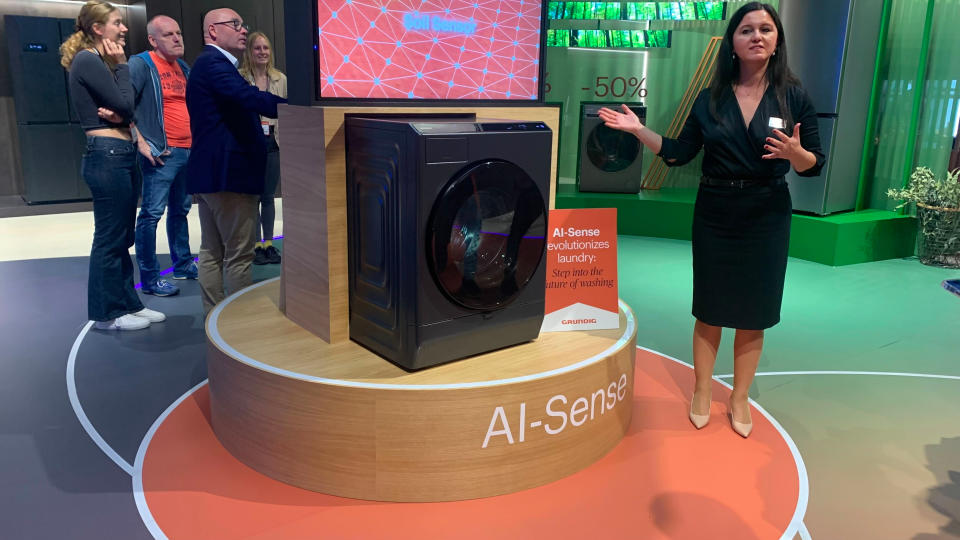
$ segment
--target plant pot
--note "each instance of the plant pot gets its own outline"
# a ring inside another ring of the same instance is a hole
[[[917,238],[917,255],[921,263],[926,265],[949,268],[960,268],[960,208],[948,208],[929,206],[917,202],[918,233]]]

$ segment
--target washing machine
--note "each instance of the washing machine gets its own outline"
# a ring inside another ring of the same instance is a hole
[[[580,192],[638,193],[642,183],[642,145],[632,134],[606,127],[597,112],[604,106],[620,112],[620,103],[605,103],[585,102],[581,104],[577,184]],[[641,124],[646,122],[646,108],[641,105],[627,105],[640,118]]]
[[[533,340],[538,336],[544,314],[545,256],[552,133],[543,122],[490,121],[461,118],[348,117],[346,121],[349,305],[351,339],[404,368],[414,370]]]

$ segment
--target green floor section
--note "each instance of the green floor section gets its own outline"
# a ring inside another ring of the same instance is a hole
[[[847,265],[905,257],[914,254],[916,223],[914,218],[887,211],[867,210],[824,216],[793,215],[792,225],[790,255],[805,260],[833,266]],[[644,190],[637,194],[578,193],[574,184],[557,184],[556,208],[618,208],[618,233],[627,235],[689,240],[696,191],[689,189],[665,188],[658,190]]]
[[[960,271],[928,267],[911,258],[834,267],[792,258],[788,265],[781,323],[768,331],[759,371],[815,370],[892,371],[960,375],[960,299],[944,290],[940,284],[944,279],[960,277]],[[689,241],[619,236],[619,295],[634,309],[638,324],[638,343],[687,362],[691,361],[691,335],[694,319],[690,313],[692,298],[692,264]],[[716,374],[732,372],[732,331],[726,331],[716,367]]]

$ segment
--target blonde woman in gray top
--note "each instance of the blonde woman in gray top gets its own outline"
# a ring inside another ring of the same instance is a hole
[[[93,202],[94,232],[89,264],[87,310],[95,328],[102,330],[139,330],[166,319],[164,314],[144,307],[134,286],[133,264],[129,252],[135,237],[134,227],[141,182],[136,159],[137,151],[130,127],[135,101],[124,47],[127,28],[118,9],[108,2],[90,0],[81,7],[75,23],[74,31],[60,47],[61,65],[67,70],[72,102],[86,136],[87,145],[81,164],[81,175],[91,191]]]
[[[275,210],[274,197],[280,178],[278,135],[278,124],[276,119],[261,117],[261,123],[268,148],[265,184],[260,199],[260,228],[263,235],[255,248],[254,264],[279,264],[281,260],[280,252],[272,244],[274,232]],[[244,52],[240,72],[246,80],[260,89],[281,97],[287,98],[287,77],[274,67],[274,58],[270,41],[264,33],[257,31],[250,34],[247,39],[247,46]]]

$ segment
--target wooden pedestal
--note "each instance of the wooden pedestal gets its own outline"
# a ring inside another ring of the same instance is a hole
[[[231,453],[247,465],[278,480],[315,491],[352,498],[387,501],[448,501],[492,496],[534,487],[568,476],[598,460],[621,440],[631,421],[636,327],[631,309],[621,302],[620,328],[610,331],[543,333],[536,341],[413,373],[405,371],[347,339],[331,344],[292,322],[278,309],[280,283],[273,279],[241,291],[216,307],[207,321],[211,419],[216,436]]]

